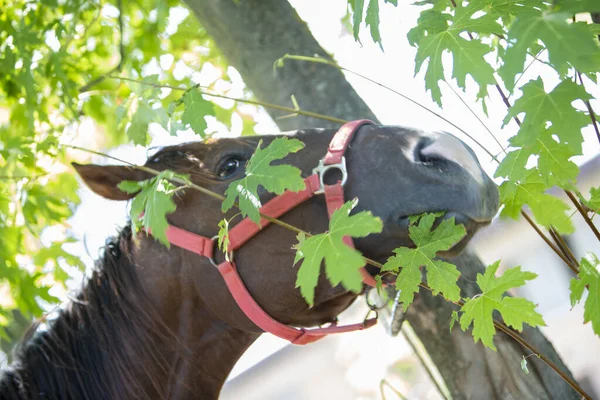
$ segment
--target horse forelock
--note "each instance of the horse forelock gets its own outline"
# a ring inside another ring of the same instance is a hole
[[[162,349],[168,343],[176,344],[176,338],[161,324],[161,318],[153,308],[138,280],[131,256],[132,237],[131,230],[128,226],[115,238],[110,239],[106,244],[103,255],[98,261],[92,276],[73,302],[48,323],[48,329],[36,333],[15,348],[15,360],[10,368],[4,372],[0,382],[1,397],[11,399],[127,399],[163,397],[167,388],[157,387],[158,377],[166,372],[168,362],[165,355],[170,352],[157,352],[157,342],[161,343]]]

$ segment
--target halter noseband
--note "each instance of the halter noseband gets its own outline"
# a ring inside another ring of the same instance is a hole
[[[280,323],[267,314],[253,298],[242,281],[232,257],[219,264],[214,261],[215,238],[209,238],[169,225],[166,232],[167,238],[170,243],[184,249],[208,258],[221,274],[231,294],[240,308],[253,323],[263,330],[298,345],[308,344],[320,339],[329,334],[347,332],[366,329],[376,324],[377,318],[368,319],[361,323],[342,326],[332,325],[327,327],[309,329],[293,327]],[[356,120],[344,124],[333,137],[329,145],[327,153],[310,176],[304,179],[305,189],[299,192],[287,191],[269,201],[259,209],[262,214],[274,218],[278,218],[317,194],[324,194],[329,218],[339,208],[344,204],[344,194],[343,187],[347,179],[347,174],[344,154],[355,133],[361,126],[374,123],[368,120]],[[229,249],[232,253],[271,223],[262,217],[258,227],[250,218],[246,218],[229,230]],[[338,169],[342,175],[341,180],[331,186],[324,183],[324,174],[331,169]],[[375,279],[362,267],[363,282],[371,287],[376,285]],[[346,245],[354,248],[352,238],[347,236],[342,239]]]

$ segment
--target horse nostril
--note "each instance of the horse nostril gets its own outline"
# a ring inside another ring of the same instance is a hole
[[[415,147],[414,152],[414,156],[415,162],[428,165],[432,165],[440,162],[445,160],[441,155],[436,153],[430,146],[434,143],[434,140],[430,138],[422,138],[419,142]]]

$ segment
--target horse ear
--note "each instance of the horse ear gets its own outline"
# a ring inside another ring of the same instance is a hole
[[[127,200],[133,198],[135,194],[126,193],[118,188],[119,183],[126,180],[133,181],[139,181],[151,178],[150,174],[144,172],[131,167],[123,166],[103,166],[91,164],[84,165],[76,163],[71,163],[88,187],[95,193],[105,198],[113,200]]]

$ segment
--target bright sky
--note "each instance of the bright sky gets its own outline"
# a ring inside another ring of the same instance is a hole
[[[292,0],[302,19],[308,22],[310,29],[321,44],[340,64],[397,90],[445,116],[468,132],[495,154],[502,151],[489,134],[469,111],[444,83],[440,83],[445,106],[442,112],[432,101],[429,94],[425,92],[422,74],[414,78],[414,63],[415,49],[410,47],[406,39],[406,34],[410,27],[416,24],[419,8],[403,3],[397,8],[385,3],[381,8],[381,29],[385,52],[372,42],[366,29],[362,28],[361,47],[342,27],[340,21],[345,12],[347,0]],[[475,151],[488,174],[492,175],[496,166],[479,147],[459,132],[433,115],[390,92],[356,77],[348,76],[349,80],[384,124],[413,126],[423,130],[443,130],[453,133],[467,142]],[[115,234],[126,222],[126,203],[103,200],[86,189],[81,190],[82,203],[71,222],[74,232],[82,241],[71,246],[69,250],[81,256],[90,266],[92,258],[96,258],[107,237]],[[478,104],[469,103],[500,141],[504,145],[508,137],[516,132],[512,122],[505,131],[500,129],[506,110],[494,88],[490,87],[490,98],[488,102],[489,118],[484,116]],[[264,334],[234,370],[235,375],[286,343]],[[139,146],[123,146],[112,151],[112,155],[137,163],[143,163],[146,158],[146,149]],[[177,68],[180,73],[193,73],[194,79],[203,84],[208,84],[219,78],[219,71],[211,65],[205,65],[201,71],[194,72],[181,65]],[[154,128],[152,146],[161,146],[195,139],[193,134],[187,132],[175,138]],[[586,140],[584,156],[577,161],[581,162],[597,154],[600,149],[592,129],[588,128],[584,133]],[[556,84],[556,77],[539,63],[528,70],[528,77],[542,73],[548,84]],[[260,133],[275,132],[276,128],[263,111],[256,117],[260,123],[257,129]],[[465,100],[475,98],[476,88],[468,78],[469,88],[467,95],[455,88]],[[233,90],[241,92],[242,84],[240,79],[234,79]],[[163,63],[174,62],[167,55],[158,62]],[[112,163],[108,160],[94,158],[95,163]],[[234,123],[233,134],[240,129],[238,123]],[[600,93],[596,90],[593,94],[599,97]],[[86,247],[92,257],[87,256]],[[595,108],[600,109],[596,101]]]

